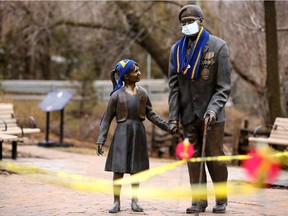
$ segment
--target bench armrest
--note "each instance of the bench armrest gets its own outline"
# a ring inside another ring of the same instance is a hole
[[[25,123],[25,121],[27,118],[28,122],[32,123],[32,127],[30,125],[29,128],[38,128],[37,127],[37,123],[34,117],[33,116],[29,116],[27,117],[19,117],[15,118],[17,119],[17,125],[21,126],[19,127],[25,127],[23,126]],[[22,122],[23,120],[23,124]]]
[[[37,124],[36,119],[32,116],[28,116],[28,117],[33,124],[33,128],[37,128]]]
[[[7,131],[7,123],[2,119],[0,119],[0,120],[4,125],[4,130],[1,131]]]
[[[271,130],[276,130],[278,125],[274,124],[272,125],[260,125],[256,127],[253,131],[253,137],[257,137],[259,134],[262,135],[266,135],[271,133]],[[260,133],[260,129],[262,129],[265,128],[265,130]]]
[[[19,120],[20,119],[28,119],[31,123],[32,121],[32,128],[37,128],[37,123],[34,117],[30,116],[26,117],[26,118],[25,117],[19,118],[17,118],[17,126],[18,124],[21,130],[21,134],[23,138],[24,137],[24,133],[23,128],[24,128],[23,124],[20,123]]]

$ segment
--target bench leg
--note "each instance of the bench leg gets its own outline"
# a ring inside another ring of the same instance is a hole
[[[17,157],[17,141],[13,141],[12,144],[12,159],[16,159]]]
[[[2,145],[3,141],[1,141],[0,144],[0,160],[2,160]]]

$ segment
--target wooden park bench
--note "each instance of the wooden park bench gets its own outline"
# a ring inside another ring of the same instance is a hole
[[[0,121],[5,122],[5,124],[3,125],[2,123],[2,129],[3,127],[3,126],[6,127],[6,130],[0,130],[0,134],[20,135],[22,135],[22,137],[27,134],[38,133],[40,132],[40,129],[36,127],[36,122],[33,117],[29,116],[27,119],[33,124],[32,127],[26,128],[25,128],[21,125],[19,125],[18,121],[14,112],[13,105],[14,104],[8,103],[0,103]]]
[[[257,127],[254,131],[254,136],[248,138],[249,142],[249,145],[253,143],[259,144],[264,143],[271,145],[288,147],[288,118],[283,118],[277,117],[272,127],[269,137],[255,137],[257,136],[257,132],[261,127],[262,126]]]
[[[28,139],[24,137],[19,137],[14,135],[0,134],[0,160],[2,160],[2,153],[3,143],[11,143],[12,145],[12,159],[16,159],[17,157],[17,143],[20,142],[27,142]]]
[[[36,125],[34,118],[30,117],[28,117],[29,121],[32,122],[32,127],[23,127],[20,123],[20,126],[17,120],[14,112],[13,105],[14,104],[8,103],[0,103],[0,156],[2,160],[2,144],[5,143],[12,143],[12,158],[15,159],[17,158],[17,143],[20,142],[24,142],[28,140],[28,139],[24,137],[28,134],[38,133],[41,131],[40,130]]]

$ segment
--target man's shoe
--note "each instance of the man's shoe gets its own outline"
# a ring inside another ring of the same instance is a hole
[[[193,202],[192,206],[186,209],[186,214],[192,214],[198,212],[205,212],[207,206],[204,206],[200,204],[199,207],[200,208],[197,208],[197,204],[194,204]]]
[[[227,203],[223,203],[225,204],[216,204],[213,208],[213,213],[225,213],[226,211],[226,209]]]
[[[136,200],[132,200],[131,207],[131,209],[135,212],[143,212],[143,208],[140,206],[138,204]]]
[[[109,209],[109,213],[116,213],[120,211],[120,202],[115,202],[111,209]]]

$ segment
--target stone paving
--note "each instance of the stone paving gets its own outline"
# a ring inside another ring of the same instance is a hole
[[[111,207],[113,200],[112,194],[78,191],[56,185],[50,184],[36,177],[15,174],[7,175],[2,174],[0,177],[0,216],[90,216],[95,216],[110,215],[107,210]],[[16,161],[6,158],[3,159],[4,162],[16,162],[22,164],[30,165],[57,172],[62,171],[69,173],[79,174],[108,180],[112,180],[112,173],[104,171],[105,156],[87,155],[63,152],[52,148],[46,148],[33,145],[19,145],[18,152],[27,152],[33,156],[26,158],[18,157]],[[226,216],[256,216],[263,215],[272,216],[277,215],[281,216],[288,215],[288,189],[261,189],[256,193],[241,195],[242,194],[229,196],[229,204],[227,208]],[[145,212],[139,213],[133,212],[130,207],[130,198],[125,196],[121,197],[121,211],[116,214],[121,216],[138,215],[165,216],[185,216],[185,210],[192,202],[188,199],[181,199],[177,200],[173,199],[142,199],[140,194],[139,201]],[[141,184],[141,189],[148,187],[167,187],[184,186],[189,188],[189,180],[186,165],[183,165],[176,168]],[[247,178],[242,168],[229,166],[229,181],[243,181]],[[151,168],[168,163],[175,162],[174,160],[150,158]],[[214,203],[214,198],[210,197],[208,206],[205,213],[200,213],[201,216],[213,215],[212,210]],[[279,182],[288,182],[288,171],[282,171],[278,179]],[[127,189],[128,186],[124,186],[123,190]]]

